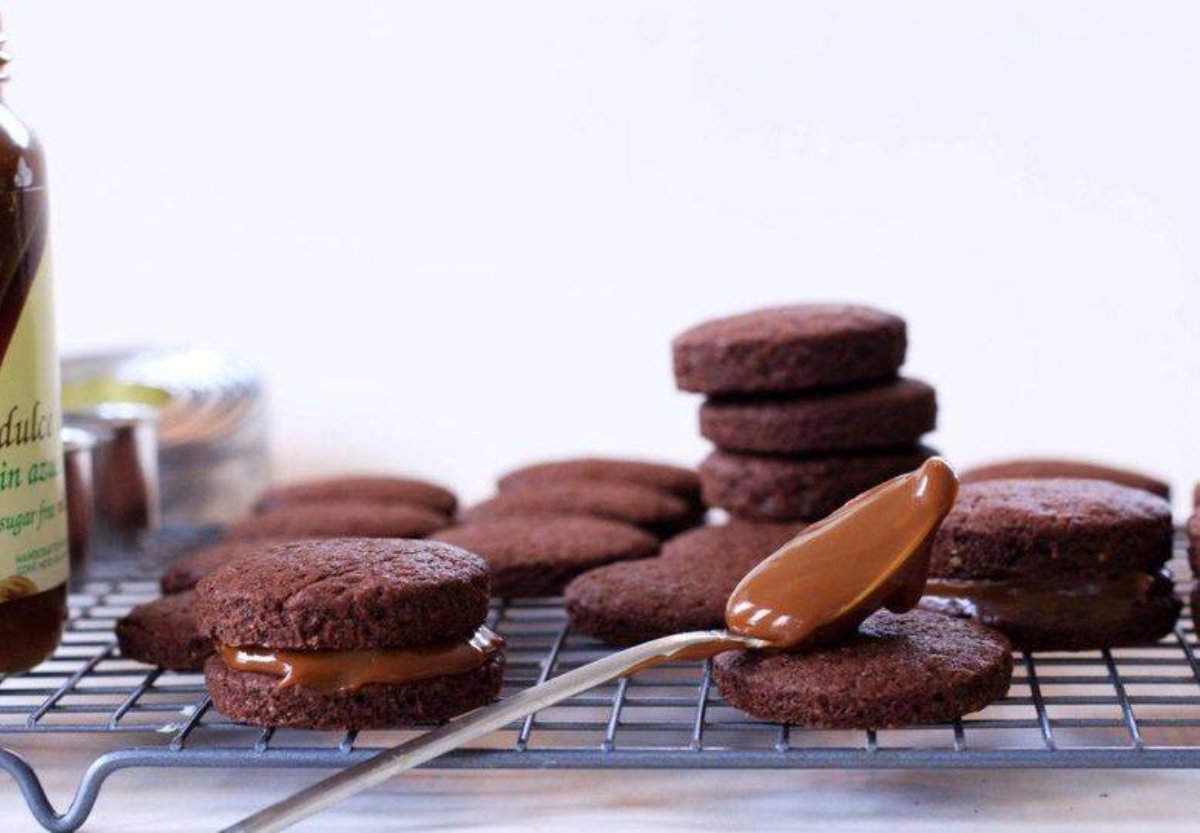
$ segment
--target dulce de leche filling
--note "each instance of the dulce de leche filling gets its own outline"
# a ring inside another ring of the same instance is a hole
[[[218,652],[225,665],[235,671],[265,674],[281,678],[279,687],[303,686],[325,693],[356,690],[368,684],[403,684],[431,678],[464,673],[482,665],[504,646],[503,638],[482,625],[469,639],[416,647],[371,649],[350,651],[311,651],[276,649],[258,646],[218,646]]]
[[[958,580],[930,578],[925,587],[922,607],[989,620],[1017,621],[1038,615],[1120,616],[1170,590],[1171,573],[1165,569],[1155,573],[1134,571],[1113,576],[1097,577],[1075,577],[1050,581],[1010,581]]]

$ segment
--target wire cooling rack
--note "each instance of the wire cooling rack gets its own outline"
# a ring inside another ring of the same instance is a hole
[[[1074,653],[1019,654],[1011,692],[1005,699],[955,723],[875,731],[817,731],[760,722],[722,703],[705,663],[679,663],[646,670],[538,713],[427,765],[439,768],[1000,768],[1012,767],[1171,768],[1200,767],[1200,647],[1187,609],[1174,632],[1154,646]],[[155,567],[144,560],[116,576],[85,584],[71,598],[72,616],[61,646],[50,660],[28,673],[0,678],[0,743],[17,743],[15,736],[82,733],[106,735],[113,746],[88,768],[69,810],[59,815],[47,799],[35,771],[16,753],[0,747],[0,766],[11,774],[38,822],[51,831],[72,831],[85,822],[108,775],[133,767],[187,767],[338,768],[368,758],[377,751],[414,735],[416,731],[344,733],[252,728],[227,721],[211,707],[200,675],[162,671],[121,657],[114,643],[113,622],[133,605],[156,595]],[[495,603],[489,624],[508,639],[504,692],[511,693],[601,657],[609,649],[569,630],[557,598]],[[1181,555],[1175,565],[1177,577],[1191,575]],[[184,538],[167,542],[176,551],[196,542]]]

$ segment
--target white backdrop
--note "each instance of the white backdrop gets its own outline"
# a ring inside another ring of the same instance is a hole
[[[787,300],[844,299],[871,302],[904,314],[910,323],[910,370],[939,386],[942,427],[933,441],[961,464],[1015,452],[1072,453],[1140,466],[1170,477],[1181,493],[1199,473],[1200,213],[1199,6],[1186,3],[472,3],[9,0],[3,14],[16,60],[7,98],[42,134],[51,164],[62,343],[68,349],[155,342],[210,343],[258,361],[273,388],[278,466],[284,475],[343,468],[397,468],[437,475],[478,496],[496,472],[526,458],[586,451],[633,453],[696,461],[706,450],[695,429],[695,398],[674,392],[667,348],[672,334],[705,317]]]

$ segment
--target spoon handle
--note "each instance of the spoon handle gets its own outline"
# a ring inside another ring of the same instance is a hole
[[[726,650],[763,647],[765,643],[718,630],[677,634],[650,641],[605,657],[466,715],[380,753],[371,759],[336,773],[264,809],[226,829],[224,833],[259,833],[281,830],[325,808],[504,726],[596,686],[646,667],[672,660],[705,657]]]

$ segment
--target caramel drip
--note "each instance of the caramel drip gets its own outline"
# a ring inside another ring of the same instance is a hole
[[[781,649],[839,639],[853,632],[866,617],[881,607],[901,613],[917,605],[925,585],[933,536],[955,500],[959,483],[953,469],[943,460],[934,456],[915,471],[899,476],[862,494],[820,522],[810,526],[752,570],[737,586],[727,604],[725,615],[728,630],[744,636],[762,639]]]
[[[468,640],[408,648],[389,648],[352,651],[314,651],[280,650],[255,646],[219,646],[219,654],[226,666],[236,671],[266,674],[280,678],[280,687],[302,686],[326,693],[356,690],[368,684],[403,684],[436,677],[465,673],[483,664],[503,647],[504,639],[482,625]]]

